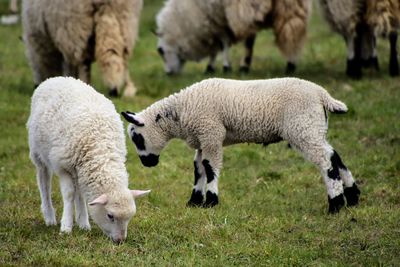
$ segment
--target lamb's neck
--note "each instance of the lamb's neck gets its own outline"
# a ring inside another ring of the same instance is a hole
[[[168,139],[177,138],[182,138],[182,133],[180,117],[181,117],[181,103],[179,103],[179,98],[176,97],[176,93],[164,99],[159,101],[149,108],[148,113],[151,119],[153,119],[156,124],[166,135]]]

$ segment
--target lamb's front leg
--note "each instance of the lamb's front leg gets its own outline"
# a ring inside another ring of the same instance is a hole
[[[213,207],[219,203],[218,194],[218,179],[220,170],[222,166],[222,146],[215,145],[211,145],[213,146],[205,147],[203,150],[202,164],[207,178],[207,185],[206,200],[203,207]]]
[[[196,152],[194,160],[194,184],[191,197],[187,204],[189,206],[201,206],[203,203],[205,193],[206,179],[206,175],[203,164],[202,163],[202,150],[198,149],[200,150],[196,150]]]

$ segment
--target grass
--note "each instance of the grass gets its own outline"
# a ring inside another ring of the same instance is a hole
[[[345,63],[345,47],[341,38],[330,30],[314,10],[308,40],[298,66],[297,76],[314,81],[327,88],[333,96],[347,103],[350,109],[347,115],[330,115],[329,139],[353,173],[362,190],[360,206],[350,209],[344,209],[336,216],[327,215],[326,191],[318,170],[282,142],[266,147],[244,144],[225,148],[224,163],[220,181],[220,205],[212,209],[192,209],[184,207],[191,193],[193,152],[181,141],[175,140],[164,150],[158,167],[149,169],[142,167],[131,143],[127,139],[128,153],[127,167],[130,174],[131,187],[153,190],[149,197],[137,201],[138,213],[130,223],[127,243],[117,246],[104,236],[96,225],[90,233],[74,228],[72,235],[59,235],[59,226],[46,228],[40,210],[40,199],[35,179],[35,170],[28,157],[27,133],[25,127],[29,112],[33,85],[31,72],[24,55],[24,47],[19,38],[22,32],[20,26],[0,26],[0,169],[0,266],[60,266],[124,266],[234,266],[400,266],[400,138],[399,109],[400,97],[399,79],[387,76],[388,47],[386,42],[379,40],[379,52],[382,71],[368,73],[359,81],[350,80],[344,75]],[[182,75],[175,77],[165,77],[162,63],[155,50],[156,39],[149,31],[155,27],[154,16],[162,5],[161,1],[145,1],[140,28],[140,36],[130,63],[130,70],[139,91],[135,99],[113,99],[118,110],[138,111],[157,100],[206,77],[203,73],[206,62],[187,64]],[[242,49],[239,45],[233,49],[233,73],[225,76],[220,69],[215,76],[249,79],[269,78],[283,76],[285,62],[274,44],[271,31],[264,31],[257,37],[253,69],[249,75],[241,76],[237,71]],[[57,178],[53,180],[53,198],[59,220],[62,207]],[[93,85],[102,93],[107,93],[95,67]],[[7,2],[1,1],[0,11],[5,13]]]

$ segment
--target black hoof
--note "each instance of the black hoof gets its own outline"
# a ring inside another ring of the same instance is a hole
[[[202,191],[196,191],[193,189],[191,197],[189,201],[187,202],[187,206],[190,207],[201,207],[203,204],[203,196],[201,192]]]
[[[211,74],[215,73],[215,68],[213,66],[209,65],[207,65],[205,72],[205,74]]]
[[[248,74],[250,69],[249,66],[240,66],[239,71],[240,73],[244,74]]]
[[[359,201],[360,191],[355,183],[354,182],[353,186],[349,187],[344,189],[344,194],[346,198],[347,204],[347,206],[353,206],[357,205]]]
[[[285,74],[287,75],[291,75],[294,74],[294,73],[296,69],[296,65],[294,63],[288,62],[286,68]]]
[[[207,191],[206,198],[206,200],[204,204],[203,203],[203,208],[210,208],[215,206],[219,203],[218,196],[218,195],[209,191]]]
[[[109,96],[112,97],[118,97],[118,92],[116,88],[114,88],[109,91]]]
[[[223,66],[223,72],[226,73],[231,73],[232,71],[232,70],[231,66]]]
[[[356,60],[353,59],[351,60],[348,59],[347,61],[347,65],[346,74],[350,77],[354,79],[360,79],[362,76],[361,63]]]
[[[331,214],[334,214],[339,212],[342,207],[344,206],[345,202],[344,203],[344,198],[343,194],[341,194],[333,198],[332,199],[328,197],[329,206],[329,210],[327,211]]]

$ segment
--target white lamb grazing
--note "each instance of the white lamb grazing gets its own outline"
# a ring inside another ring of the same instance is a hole
[[[344,204],[344,195],[348,206],[357,205],[360,192],[350,172],[343,163],[338,154],[326,140],[328,126],[327,111],[338,113],[347,112],[346,104],[332,98],[323,88],[311,82],[294,78],[283,78],[266,80],[240,81],[214,78],[202,81],[155,103],[140,113],[122,112],[125,118],[129,123],[128,132],[135,145],[143,165],[149,167],[157,165],[160,153],[171,138],[181,138],[197,151],[194,160],[195,174],[194,187],[188,205],[209,207],[218,204],[218,177],[222,166],[223,154],[223,146],[239,143],[259,143],[265,145],[285,140],[308,159],[319,167],[327,187],[330,214],[337,212]]]
[[[71,77],[56,77],[47,80],[39,85],[32,97],[31,113],[27,125],[29,136],[30,157],[36,167],[38,184],[42,202],[41,207],[46,225],[56,225],[55,213],[51,199],[51,180],[53,172],[59,176],[64,208],[61,223],[61,232],[68,233],[72,231],[73,224],[74,202],[76,223],[83,229],[90,229],[86,204],[88,202],[90,215],[97,225],[116,243],[122,242],[127,237],[127,224],[136,212],[135,198],[149,193],[150,191],[128,190],[128,174],[125,167],[126,151],[123,124],[111,101],[95,91],[92,87]]]
[[[128,63],[137,37],[140,15],[143,4],[142,0],[70,0],[66,1],[60,0],[22,0],[22,18],[24,33],[24,40],[26,47],[26,53],[33,71],[35,86],[50,77],[63,75],[76,77],[90,84],[90,68],[92,62],[97,61],[105,84],[108,88],[111,96],[116,96],[125,85],[124,96],[134,96],[136,89],[129,75]]]

